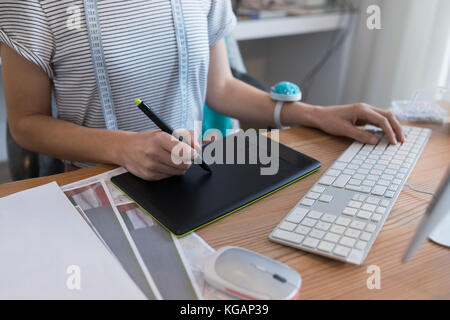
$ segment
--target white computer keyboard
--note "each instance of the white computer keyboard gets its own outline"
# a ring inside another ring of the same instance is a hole
[[[371,128],[378,137],[377,145],[367,145],[354,142],[327,171],[272,232],[269,237],[273,241],[327,257],[356,264],[362,264],[383,225],[408,178],[431,134],[431,130],[417,127],[402,127],[408,136],[407,142],[395,146],[390,144],[384,135],[379,129]]]

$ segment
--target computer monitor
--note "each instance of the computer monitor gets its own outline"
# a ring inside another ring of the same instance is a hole
[[[402,260],[405,263],[423,243],[434,229],[441,223],[442,223],[448,214],[450,214],[450,168],[448,168],[446,178],[442,182],[433,200],[421,222]]]

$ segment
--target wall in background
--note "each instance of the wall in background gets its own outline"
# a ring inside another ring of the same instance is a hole
[[[355,101],[364,101],[380,107],[389,107],[392,100],[409,100],[416,89],[426,87],[442,86],[448,83],[450,51],[450,0],[398,0],[394,1],[382,0],[360,0],[361,15],[356,30],[355,39],[351,56],[351,61],[343,97],[346,102]],[[365,12],[366,8],[373,4],[379,5],[381,9],[382,30],[368,30],[366,23],[367,16]]]
[[[301,87],[305,76],[317,63],[327,50],[332,40],[336,38],[337,32],[323,32],[303,35],[244,41],[240,41],[239,45],[248,73],[264,83],[268,89],[274,84],[283,80],[297,83]],[[320,105],[332,105],[342,103],[342,95],[345,82],[347,66],[349,62],[349,55],[353,33],[351,30],[343,46],[335,53],[318,74],[312,86],[307,102]]]

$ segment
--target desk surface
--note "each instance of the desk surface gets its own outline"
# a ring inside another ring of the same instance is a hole
[[[421,247],[408,263],[402,265],[400,261],[416,228],[430,201],[430,197],[404,188],[396,204],[374,244],[363,266],[356,266],[339,262],[270,242],[268,236],[271,231],[349,145],[352,141],[342,138],[332,137],[313,129],[297,128],[280,132],[280,141],[286,145],[320,160],[323,164],[321,172],[314,174],[299,182],[240,211],[198,231],[198,234],[216,249],[226,245],[234,245],[246,248],[276,259],[298,270],[302,274],[303,284],[299,299],[450,299],[450,255],[448,250],[429,241]],[[445,174],[446,169],[450,162],[450,120],[446,124],[429,126],[433,131],[431,138],[409,179],[410,184],[426,190],[434,191]],[[0,186],[0,197],[55,180],[62,185],[98,174],[113,168],[109,166],[100,166],[54,176],[4,184]],[[369,290],[365,284],[369,276],[366,269],[371,265],[378,265],[381,270],[381,290]]]

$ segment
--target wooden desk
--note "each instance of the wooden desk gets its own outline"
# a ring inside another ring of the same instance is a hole
[[[291,186],[236,213],[198,231],[199,235],[215,248],[227,245],[234,245],[246,248],[276,259],[298,270],[302,274],[303,284],[299,299],[450,299],[450,251],[431,242],[424,244],[408,263],[402,265],[400,261],[414,232],[430,201],[430,197],[404,189],[371,250],[363,266],[356,266],[339,262],[270,242],[268,236],[271,231],[349,145],[351,140],[328,136],[316,130],[300,128],[281,132],[279,140],[286,145],[320,160],[323,164],[322,170]],[[419,188],[434,191],[443,177],[450,162],[450,121],[443,125],[433,127],[432,137],[409,179],[409,183]],[[113,168],[108,166],[100,166],[54,176],[0,185],[0,197],[55,180],[62,185],[95,175]],[[369,290],[366,285],[369,275],[366,268],[372,264],[381,267],[381,290]]]

